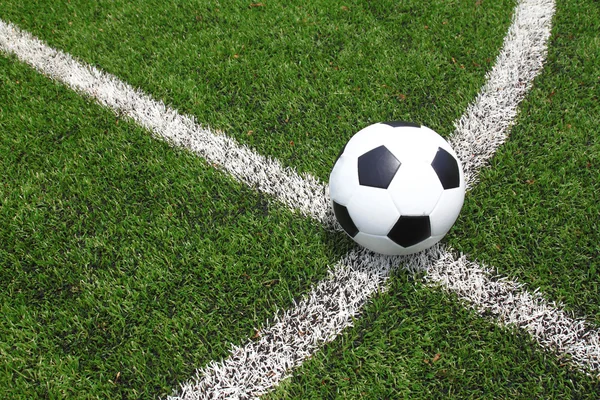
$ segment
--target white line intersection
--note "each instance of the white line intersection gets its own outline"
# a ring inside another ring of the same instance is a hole
[[[570,317],[559,305],[549,303],[538,292],[530,293],[520,284],[498,276],[489,268],[455,255],[442,244],[411,257],[385,257],[359,249],[351,251],[330,270],[328,277],[314,287],[309,294],[291,309],[276,317],[271,325],[261,330],[261,337],[242,346],[234,347],[227,359],[211,363],[198,371],[195,378],[184,384],[172,399],[219,398],[253,398],[270,390],[323,344],[333,340],[344,329],[352,324],[352,320],[372,295],[384,288],[390,272],[399,265],[409,271],[426,271],[425,280],[456,294],[477,310],[492,315],[499,324],[516,326],[526,331],[543,346],[561,354],[568,354],[577,366],[597,373],[600,368],[600,331],[583,320]],[[111,75],[76,60],[67,54],[49,47],[26,32],[0,20],[0,50],[16,56],[42,73],[95,100],[117,113],[126,115],[161,139],[194,152],[246,184],[271,195],[289,207],[320,222],[330,229],[337,228],[328,203],[327,186],[311,176],[298,174],[275,160],[259,155],[224,135],[201,126],[191,117],[183,115]],[[476,183],[478,172],[505,140],[518,111],[518,107],[544,64],[554,7],[554,0],[523,0],[518,3],[501,51],[479,95],[456,123],[456,130],[449,140],[464,165],[468,189]]]

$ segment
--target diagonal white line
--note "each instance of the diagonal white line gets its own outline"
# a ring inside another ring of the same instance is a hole
[[[198,370],[195,379],[183,385],[179,394],[169,399],[253,398],[270,390],[323,344],[333,340],[342,330],[351,325],[354,318],[371,295],[381,289],[390,269],[398,264],[399,259],[395,257],[385,257],[363,250],[355,250],[343,257],[329,273],[328,277],[317,284],[309,294],[292,308],[281,315],[276,316],[273,324],[261,332],[258,340],[249,342],[241,347],[233,346],[229,357],[221,362],[212,362],[202,370]]]
[[[102,105],[111,109],[117,114],[126,116],[150,131],[157,137],[167,141],[173,145],[185,148],[197,154],[210,163],[223,169],[237,179],[248,185],[273,196],[292,209],[298,209],[305,215],[313,218],[330,227],[334,225],[334,218],[326,200],[326,186],[308,174],[300,175],[292,169],[282,166],[279,161],[263,156],[240,144],[220,132],[212,132],[209,128],[201,126],[190,116],[182,115],[172,108],[113,76],[92,66],[81,63],[68,54],[50,47],[27,32],[21,30],[14,25],[0,20],[0,50],[15,55],[22,61],[30,65],[43,74],[64,84],[73,90],[93,98]]]
[[[519,104],[531,87],[534,79],[542,69],[545,60],[552,19],[554,12],[554,0],[528,0],[519,2],[515,9],[512,23],[504,40],[503,46],[492,69],[486,76],[486,82],[474,102],[470,104],[464,114],[455,124],[456,130],[448,140],[464,165],[468,191],[472,188],[477,179],[478,172],[482,166],[486,165],[497,149],[506,140],[510,127],[514,122],[517,115]]]
[[[536,293],[531,294],[514,282],[493,276],[491,271],[461,257],[456,259],[444,246],[438,246],[410,258],[383,257],[363,250],[356,250],[346,255],[312,291],[292,309],[276,317],[273,324],[262,330],[260,338],[241,347],[234,347],[230,357],[199,370],[195,379],[183,385],[178,398],[254,397],[271,389],[323,343],[332,340],[347,326],[372,294],[382,289],[391,269],[401,263],[408,270],[427,270],[427,280],[457,294],[479,310],[496,316],[498,323],[515,325],[524,329],[543,345],[570,356],[577,365],[594,370],[600,369],[598,332],[581,320],[574,320],[557,306],[549,303]],[[212,164],[216,164],[239,180],[273,196],[291,208],[320,221],[329,228],[334,226],[326,195],[326,186],[309,175],[301,176],[274,160],[259,155],[222,134],[215,134],[197,124],[192,117],[184,116],[111,75],[79,62],[69,55],[54,49],[12,25],[0,21],[0,49],[17,57],[52,78],[114,110],[118,114],[125,114],[160,138],[199,154]],[[494,67],[487,77],[487,82],[474,102],[456,124],[456,131],[449,140],[463,162],[469,189],[476,182],[478,170],[485,164],[503,142],[516,115],[518,106],[544,62],[554,5],[553,0],[523,0],[516,7],[512,23]]]
[[[197,372],[195,378],[183,385],[179,394],[170,399],[237,398],[253,398],[270,390],[323,344],[334,339],[341,331],[352,324],[352,320],[371,296],[384,288],[392,267],[403,264],[408,271],[426,271],[428,281],[455,293],[481,311],[495,315],[498,323],[516,325],[526,330],[543,345],[573,356],[580,366],[598,369],[598,331],[593,331],[582,321],[575,321],[567,317],[564,312],[549,305],[541,296],[529,293],[510,280],[492,279],[489,271],[462,257],[457,259],[443,245],[437,245],[425,252],[406,258],[379,256],[364,250],[348,253],[331,271],[329,277],[314,288],[304,300],[275,320],[274,324],[263,330],[260,340],[238,347],[234,346],[229,357],[221,362],[213,362]],[[456,130],[449,140],[463,164],[468,189],[476,182],[478,172],[505,140],[510,126],[517,114],[518,106],[532,85],[533,78],[538,75],[545,59],[554,7],[552,0],[524,0],[517,5],[510,28],[494,67],[488,74],[486,83],[475,100],[456,124]],[[592,340],[581,340],[587,336]]]
[[[530,293],[520,284],[497,275],[494,270],[470,261],[464,256],[456,257],[449,252],[440,249],[440,253],[425,252],[411,259],[406,267],[410,269],[427,270],[426,281],[440,285],[447,290],[456,294],[460,298],[469,302],[480,313],[494,317],[500,324],[520,328],[527,332],[543,346],[560,354],[569,356],[572,362],[585,371],[594,371],[597,375],[600,370],[600,329],[592,326],[582,319],[575,319],[555,303],[550,303],[537,291]]]

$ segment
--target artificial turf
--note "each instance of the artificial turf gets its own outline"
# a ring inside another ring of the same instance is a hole
[[[289,380],[285,380],[267,399],[360,399],[435,399],[442,398],[465,399],[540,399],[561,398],[596,399],[600,390],[599,380],[569,368],[564,361],[540,351],[539,346],[523,333],[505,329],[478,315],[455,298],[439,289],[424,286],[405,273],[399,273],[391,279],[388,292],[376,296],[356,322],[356,326],[347,330],[334,342],[306,362]]]
[[[600,181],[598,171],[600,107],[598,100],[600,81],[600,53],[597,35],[598,7],[591,1],[558,2],[547,64],[521,108],[520,115],[507,142],[492,160],[490,167],[482,170],[480,181],[467,196],[463,210],[448,241],[457,250],[497,268],[499,273],[525,283],[528,290],[538,289],[551,301],[558,301],[577,317],[587,319],[593,328],[599,321],[598,261],[600,257],[599,206]],[[285,381],[269,398],[584,398],[596,399],[600,394],[598,377],[572,369],[567,360],[545,353],[525,334],[497,326],[460,306],[454,296],[412,283],[410,277],[400,272],[391,281],[389,292],[376,298],[365,310],[357,325],[304,365],[289,381]]]
[[[538,288],[551,300],[563,303],[578,316],[600,324],[600,173],[600,135],[600,48],[597,35],[600,10],[596,2],[581,0],[573,2],[558,2],[547,62],[531,93],[522,104],[520,114],[508,141],[491,161],[491,167],[482,171],[480,182],[467,198],[451,242],[455,248],[497,268],[501,274],[518,278],[532,290]]]
[[[228,354],[230,343],[242,344],[279,309],[285,309],[319,279],[350,245],[345,237],[330,233],[228,177],[196,157],[151,138],[147,132],[44,77],[9,57],[0,57],[0,286],[0,357],[0,398],[148,398],[170,393],[198,367]],[[294,3],[111,1],[3,1],[0,16],[55,46],[118,77],[266,155],[325,180],[342,144],[357,130],[372,122],[399,119],[421,122],[446,136],[485,80],[510,22],[512,1],[390,2],[338,2]],[[559,2],[547,64],[526,101],[509,140],[482,175],[447,241],[454,247],[541,291],[551,300],[563,301],[567,308],[598,323],[598,216],[598,96],[600,55],[597,36],[598,6],[592,1]],[[270,397],[276,398],[519,397],[599,397],[598,381],[572,369],[567,362],[541,349],[524,334],[503,329],[467,310],[454,297],[423,286],[401,272],[392,279],[388,293],[378,295],[352,328],[303,366]]]
[[[236,182],[195,156],[153,139],[148,133],[40,75],[12,59],[0,58],[1,91],[0,138],[0,235],[1,285],[0,351],[3,361],[0,370],[0,398],[116,397],[143,398],[169,393],[199,366],[227,354],[231,343],[241,343],[280,308],[287,308],[338,259],[348,242],[324,231],[313,222],[267,201],[262,195]]]
[[[223,131],[262,154],[272,156],[302,172],[308,172],[326,181],[334,160],[346,140],[359,129],[371,123],[398,119],[419,122],[445,135],[453,131],[452,124],[478,92],[501,44],[510,20],[512,1],[480,2],[433,2],[425,6],[418,0],[398,2],[388,0],[371,3],[323,0],[307,3],[298,1],[282,3],[261,2],[262,6],[252,6],[246,1],[216,2],[105,1],[92,3],[81,0],[58,2],[50,0],[28,2],[4,0],[0,16],[35,34],[50,44],[120,77],[187,114],[193,115],[202,123]]]

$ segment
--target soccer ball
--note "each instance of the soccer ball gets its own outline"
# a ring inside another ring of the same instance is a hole
[[[345,146],[337,160],[330,175],[329,192],[334,213],[342,228],[354,241],[373,251],[389,255],[406,255],[426,249],[441,240],[453,225],[462,207],[465,193],[465,183],[461,164],[451,146],[434,131],[426,127],[411,123],[397,121],[378,123],[366,127],[354,135]]]

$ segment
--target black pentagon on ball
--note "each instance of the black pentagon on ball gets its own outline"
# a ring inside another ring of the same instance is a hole
[[[444,189],[450,189],[460,187],[460,173],[458,163],[454,156],[442,148],[439,148],[434,159],[431,164],[441,182]]]
[[[397,244],[405,248],[417,244],[431,236],[431,228],[429,216],[401,216],[388,234],[387,237]]]
[[[412,123],[413,122],[399,121],[388,121],[386,122],[380,122],[383,124],[393,127],[411,127],[420,128],[421,126],[420,124]]]
[[[358,158],[358,170],[359,184],[365,186],[387,189],[395,175],[401,164],[399,160],[384,146],[382,145],[364,154]]]
[[[355,237],[359,231],[349,214],[347,207],[339,204],[332,200],[334,213],[336,218],[344,230],[350,237]]]

